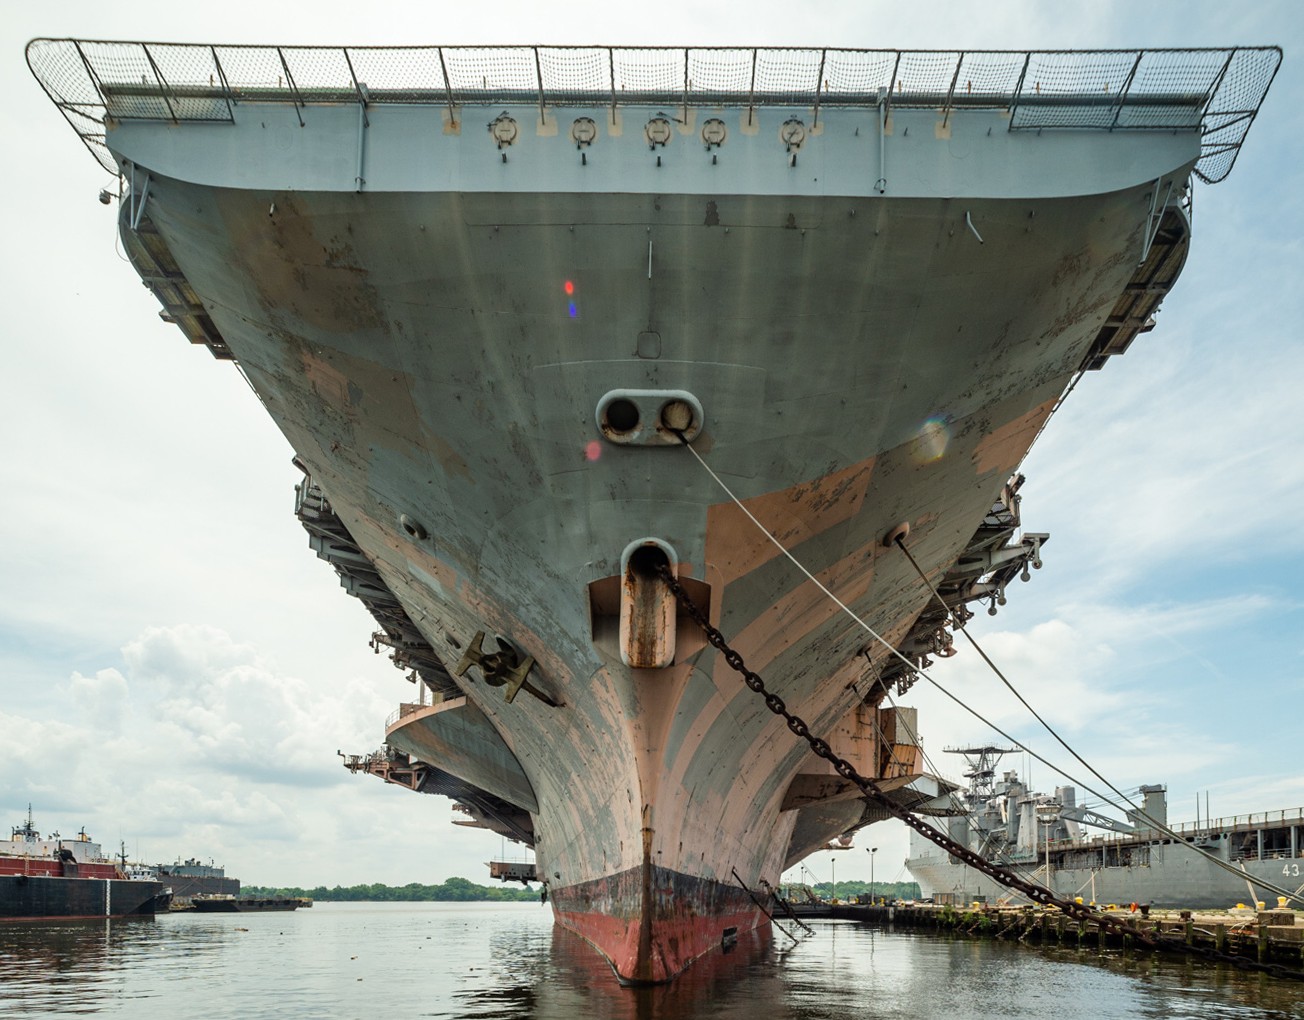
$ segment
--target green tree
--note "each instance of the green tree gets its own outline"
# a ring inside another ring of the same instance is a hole
[[[347,887],[336,886],[329,889],[323,886],[306,889],[295,887],[266,887],[245,884],[240,895],[254,897],[301,897],[323,902],[379,902],[390,901],[417,902],[538,901],[539,892],[533,888],[502,885],[485,886],[476,884],[462,877],[454,877],[437,885],[412,882],[397,888],[379,883],[363,884]]]

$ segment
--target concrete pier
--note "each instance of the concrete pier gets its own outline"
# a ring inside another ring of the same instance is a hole
[[[820,918],[841,919],[908,929],[927,929],[1023,941],[1048,942],[1101,949],[1130,949],[1139,944],[1132,935],[1115,932],[1092,921],[1075,921],[1056,908],[997,906],[976,904],[970,907],[893,903],[880,904],[826,903],[794,905],[794,912],[803,919]],[[1262,963],[1272,963],[1304,971],[1304,911],[1235,909],[1221,912],[1151,911],[1146,916],[1129,908],[1107,908],[1100,912],[1126,923],[1139,935],[1151,933]]]

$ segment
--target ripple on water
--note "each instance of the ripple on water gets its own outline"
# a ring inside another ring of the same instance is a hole
[[[0,925],[0,1018],[125,1017],[134,1020],[185,1017],[249,1020],[265,1018],[407,1018],[679,1020],[703,1016],[721,1020],[896,1020],[992,1018],[1268,1020],[1304,1017],[1304,986],[1190,962],[1131,957],[877,930],[842,922],[819,923],[816,935],[794,945],[785,935],[744,937],[733,952],[703,959],[670,986],[626,990],[583,940],[552,927],[550,911],[535,904],[318,904],[311,909],[282,914],[223,915],[175,914],[151,920]]]

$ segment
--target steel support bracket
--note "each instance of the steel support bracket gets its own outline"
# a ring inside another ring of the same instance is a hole
[[[1148,213],[1146,234],[1142,253],[1138,264],[1144,264],[1147,259],[1173,192],[1173,182],[1170,180],[1162,202],[1158,200],[1163,181],[1157,178],[1150,198],[1150,208]]]

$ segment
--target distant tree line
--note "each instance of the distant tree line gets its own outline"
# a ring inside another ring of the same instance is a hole
[[[919,899],[921,895],[920,888],[916,882],[887,882],[877,881],[872,884],[872,895],[874,899]],[[805,898],[801,890],[810,889],[817,898],[826,900],[834,898],[834,885],[830,882],[821,882],[813,885],[799,885],[785,886],[785,896],[791,900],[800,900]],[[837,881],[836,893],[838,900],[847,900],[862,896],[869,897],[871,893],[871,883],[858,880]]]
[[[379,901],[425,901],[448,902],[493,901],[503,902],[539,901],[538,890],[507,884],[487,886],[475,884],[464,878],[455,877],[436,885],[411,883],[401,886],[393,886],[377,883],[328,888],[324,886],[309,888],[242,885],[241,895],[255,897],[306,897],[320,902]],[[916,882],[874,882],[873,898],[920,899],[920,888]],[[834,894],[832,882],[821,882],[811,886],[785,886],[785,895],[790,899],[800,900],[806,898],[802,890],[809,889],[819,899],[832,899]],[[870,895],[871,884],[857,879],[837,882],[836,893],[840,901]]]
[[[436,885],[411,883],[401,886],[392,886],[376,883],[330,888],[319,886],[315,888],[242,886],[241,895],[253,897],[306,897],[316,901],[429,901],[452,902],[483,901],[539,901],[539,891],[514,885],[481,886],[459,876]]]

